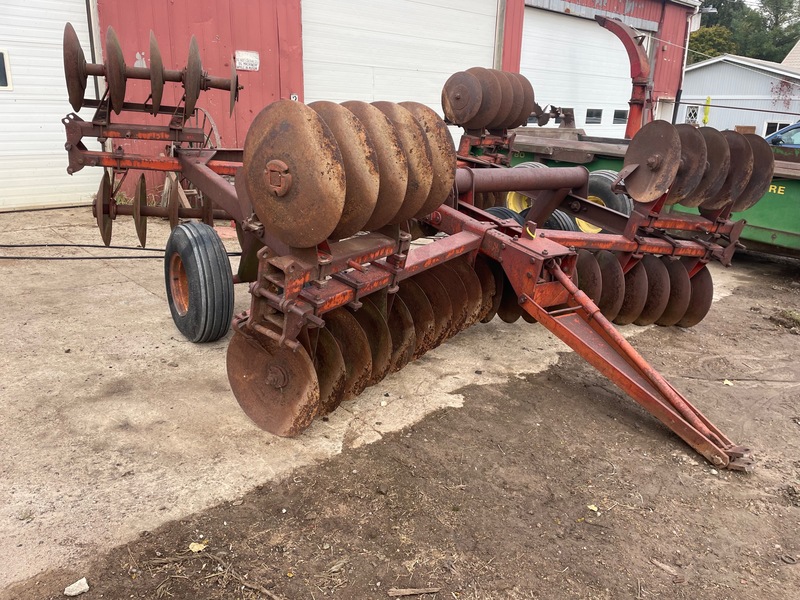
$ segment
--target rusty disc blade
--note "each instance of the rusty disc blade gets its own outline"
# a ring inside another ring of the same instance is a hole
[[[390,365],[390,372],[396,372],[403,368],[412,360],[416,345],[414,322],[410,312],[401,298],[395,294],[392,300],[392,307],[389,313],[388,321],[392,342],[392,349]]]
[[[446,264],[441,264],[429,271],[439,280],[449,296],[453,312],[453,317],[445,339],[451,337],[468,326],[472,308],[467,290],[459,275],[451,268]]]
[[[658,258],[652,255],[645,255],[641,262],[647,274],[648,289],[647,294],[647,300],[639,316],[635,319],[634,324],[641,326],[650,325],[654,323],[662,316],[669,300],[670,288],[670,280],[666,265]]]
[[[349,101],[341,104],[356,115],[368,133],[368,138],[376,151],[380,178],[379,192],[375,208],[364,229],[370,231],[377,230],[394,221],[404,202],[409,176],[408,162],[394,127],[387,117],[374,106],[365,102],[357,101]]]
[[[523,92],[523,102],[519,113],[508,126],[510,128],[526,126],[528,119],[533,112],[536,104],[534,90],[532,85],[526,77],[520,74],[514,73],[510,74],[516,77],[522,88]]]
[[[522,310],[519,304],[516,292],[507,277],[503,273],[503,289],[499,306],[498,305],[497,314],[501,320],[507,323],[515,323],[522,315]]]
[[[63,39],[63,51],[64,69],[69,102],[72,107],[76,112],[80,110],[83,104],[87,82],[86,63],[85,56],[78,37],[70,22],[65,25]]]
[[[280,100],[267,106],[255,118],[247,134],[244,147],[243,166],[246,188],[255,211],[267,230],[289,246],[301,248],[312,247],[323,241],[333,232],[342,214],[345,197],[345,175],[342,156],[332,132],[316,112],[303,104],[289,100]]]
[[[488,124],[494,120],[498,113],[502,102],[500,85],[497,79],[489,70],[482,67],[472,67],[466,71],[475,76],[478,80],[481,86],[482,94],[481,104],[479,110],[473,118],[463,124],[464,129],[484,129]]]
[[[485,323],[488,316],[490,321],[496,313],[496,309],[492,312],[495,296],[498,294],[498,286],[491,268],[487,263],[487,259],[481,255],[478,255],[473,266],[475,272],[479,280],[482,292],[480,310],[478,316],[478,321]],[[499,293],[503,293],[501,289]]]
[[[428,271],[423,271],[414,276],[413,280],[422,290],[425,294],[432,308],[435,327],[433,339],[431,347],[436,347],[446,339],[451,332],[453,324],[453,309],[450,298],[445,288],[437,277],[432,273]]]
[[[602,274],[602,283],[601,296],[597,306],[606,318],[613,321],[621,309],[625,293],[625,279],[623,270],[617,258],[612,252],[605,250],[601,250],[595,255]]]
[[[625,274],[625,288],[622,305],[618,313],[614,319],[614,323],[621,326],[627,325],[634,322],[640,315],[644,307],[648,297],[648,284],[647,273],[640,260]]]
[[[734,202],[731,212],[738,212],[746,210],[756,204],[768,190],[774,173],[774,155],[770,146],[762,137],[754,134],[744,134],[751,147],[753,154],[753,171],[746,187]]]
[[[403,152],[407,160],[408,172],[407,186],[402,206],[389,224],[402,224],[416,215],[423,207],[429,195],[434,175],[431,160],[431,153],[426,136],[421,126],[410,111],[396,103],[384,101],[378,101],[371,104],[385,114],[394,127]]]
[[[267,338],[256,338],[243,334],[238,325],[234,325],[234,332],[227,350],[227,373],[232,390],[241,408],[258,427],[276,435],[289,437],[297,435],[309,426],[320,408],[319,386],[313,363],[304,349],[290,350]]]
[[[483,300],[483,290],[480,278],[464,256],[447,262],[444,266],[453,270],[459,277],[466,290],[468,299],[467,304],[468,311],[467,313],[466,326],[470,326],[476,323],[480,318],[482,310]]]
[[[109,97],[112,110],[118,115],[123,107],[126,90],[126,67],[122,50],[117,37],[112,27],[109,26],[106,33],[105,56],[105,74],[108,87]]]
[[[497,71],[505,77],[511,86],[512,92],[512,98],[511,107],[509,108],[508,115],[504,122],[500,124],[500,128],[506,129],[516,125],[517,118],[521,115],[524,104],[525,96],[525,91],[521,82],[517,74],[503,71]]]
[[[473,119],[480,109],[482,100],[482,85],[476,76],[469,72],[461,71],[450,76],[443,86],[441,100],[445,117],[454,124],[461,125]]]
[[[673,326],[683,317],[687,310],[691,297],[691,282],[687,271],[683,263],[679,260],[673,260],[666,256],[661,258],[667,268],[669,278],[670,290],[668,302],[662,315],[656,320],[656,324],[662,326]]]
[[[349,237],[362,230],[370,218],[377,204],[380,182],[377,154],[368,137],[367,131],[355,115],[345,107],[329,101],[320,101],[307,105],[319,115],[330,129],[342,155],[346,181],[346,191],[342,215],[330,238],[338,240]]]
[[[340,347],[331,332],[324,328],[319,328],[314,359],[314,365],[319,385],[320,403],[319,415],[329,414],[338,407],[344,398],[346,375],[345,362]]]
[[[163,95],[164,81],[164,74],[163,61],[157,41],[154,33],[151,29],[150,34],[149,48],[150,52],[150,74],[152,105],[151,114],[155,115],[159,112]]]
[[[420,125],[426,137],[431,154],[431,163],[433,171],[433,177],[429,195],[415,217],[421,218],[429,214],[437,208],[447,199],[453,188],[457,164],[456,150],[451,136],[444,121],[431,109],[426,105],[415,102],[404,102],[400,104],[411,113]]]
[[[689,207],[697,207],[717,194],[724,183],[730,169],[730,149],[724,136],[717,130],[711,127],[703,127],[698,129],[699,133],[703,136],[707,151],[707,161],[705,170],[700,182],[692,193],[679,202],[683,205]]]
[[[344,308],[338,308],[325,314],[324,318],[326,327],[338,342],[344,360],[346,375],[343,390],[343,399],[347,400],[358,395],[367,387],[372,371],[372,352],[366,334],[353,314]]]
[[[511,117],[511,112],[514,102],[514,88],[504,72],[496,69],[487,69],[496,79],[500,87],[501,92],[499,108],[497,114],[494,119],[488,123],[487,129],[496,130],[502,127]],[[519,106],[514,114],[514,116],[519,113]]]
[[[434,346],[436,333],[436,320],[431,303],[422,288],[412,278],[400,282],[398,293],[409,310],[414,320],[416,346],[414,352],[413,359],[417,359]]]
[[[232,116],[234,112],[235,105],[239,96],[239,78],[237,73],[235,60],[231,60],[231,75],[230,79],[231,83],[229,99],[229,115]]]
[[[178,225],[180,221],[179,216],[180,208],[181,204],[180,200],[181,184],[179,179],[177,177],[171,181],[171,184],[168,201],[168,213],[170,228],[175,229]]]
[[[709,312],[713,299],[713,282],[711,274],[706,265],[702,267],[690,280],[691,284],[691,297],[687,310],[681,318],[675,325],[686,328],[695,326],[702,321]]]
[[[112,187],[111,181],[107,171],[104,173],[94,201],[94,210],[97,224],[100,231],[102,240],[106,246],[110,245],[113,223],[110,215],[110,211]]]
[[[741,194],[747,185],[753,172],[753,150],[744,135],[734,131],[727,130],[722,132],[730,149],[730,169],[726,178],[718,193],[713,197],[703,202],[701,206],[705,210],[716,210],[733,203]]]
[[[596,305],[602,296],[602,273],[598,262],[594,254],[585,249],[579,249],[577,253],[576,271],[578,276],[577,287],[582,290]]]
[[[475,192],[473,195],[473,205],[477,208],[482,209],[486,208],[486,198],[484,192]]]
[[[489,311],[482,318],[480,322],[487,323],[494,319],[497,314],[503,296],[504,282],[505,277],[501,265],[496,261],[487,258],[482,255],[478,255],[476,262],[476,266],[482,262],[488,267],[492,274],[494,285],[494,291],[492,295],[492,303]],[[477,271],[480,275],[480,271]]]
[[[680,165],[681,147],[679,135],[674,126],[664,120],[656,120],[647,124],[639,130],[631,141],[625,156],[624,165],[638,164],[638,168],[625,178],[625,185],[628,195],[636,201],[643,203],[650,202],[662,196],[672,185]]]
[[[184,119],[188,119],[194,111],[196,103],[200,94],[203,75],[202,66],[198,44],[194,35],[193,35],[190,41],[188,60],[183,79],[183,85],[185,93],[185,108]]]
[[[145,175],[142,173],[137,183],[133,200],[133,217],[138,238],[142,248],[146,247],[147,221],[147,217],[142,216],[141,210],[147,203],[147,197]]]
[[[669,191],[666,204],[671,205],[675,204],[687,197],[697,188],[705,172],[707,161],[707,151],[703,135],[691,124],[679,124],[674,126],[679,134],[681,151],[680,165],[677,174]]]
[[[369,297],[361,298],[362,307],[352,313],[364,331],[369,342],[372,358],[372,371],[367,385],[373,385],[383,379],[388,373],[391,365],[392,343],[391,334],[385,318],[377,306]]]

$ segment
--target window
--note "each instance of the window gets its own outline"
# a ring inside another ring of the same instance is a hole
[[[764,136],[767,136],[781,129],[790,125],[792,123],[778,122],[767,122],[765,131]]]
[[[613,124],[626,124],[628,120],[628,110],[615,110],[613,118]]]
[[[7,51],[3,50],[0,50],[0,90],[11,90],[13,89]]]
[[[587,109],[585,123],[588,124],[600,124],[602,119],[602,109]]]
[[[692,124],[696,125],[698,123],[699,105],[691,105],[687,107],[686,115],[685,119],[685,123]]]

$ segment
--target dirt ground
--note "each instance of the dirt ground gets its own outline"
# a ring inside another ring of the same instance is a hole
[[[85,576],[91,588],[84,598],[386,598],[395,590],[431,588],[424,598],[792,598],[800,593],[800,371],[796,358],[800,342],[789,311],[800,311],[800,263],[740,255],[733,269],[713,271],[721,293],[708,318],[692,330],[625,327],[635,346],[734,441],[752,447],[759,462],[751,475],[716,470],[538,326],[498,324],[473,327],[370,391],[296,441],[277,440],[252,429],[232,408],[224,375],[224,344],[202,349],[174,340],[167,315],[148,313],[156,322],[135,353],[126,336],[139,335],[152,324],[119,323],[100,332],[122,345],[101,362],[125,371],[110,381],[125,388],[117,398],[83,371],[73,375],[90,387],[83,396],[60,366],[61,385],[44,367],[24,374],[24,361],[6,357],[0,386],[8,416],[0,432],[4,496],[10,502],[0,513],[0,535],[7,572],[2,599],[59,599],[65,586]],[[120,290],[102,297],[95,289],[77,294],[85,302],[105,303],[97,319],[119,310]],[[160,343],[180,354],[172,368],[158,351],[140,363],[130,358]],[[14,347],[28,359],[48,356],[46,348]],[[114,426],[101,417],[107,410],[122,411],[126,419]],[[197,352],[209,369],[190,380]],[[136,285],[158,288],[143,266]],[[24,300],[36,326],[40,300]],[[31,395],[28,387],[37,380],[49,394]],[[169,406],[183,407],[179,417],[168,420]],[[10,296],[12,315],[25,314]],[[52,408],[53,395],[70,408]],[[5,349],[16,338],[4,333]]]

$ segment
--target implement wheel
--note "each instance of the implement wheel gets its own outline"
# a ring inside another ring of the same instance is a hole
[[[214,229],[204,223],[190,222],[177,226],[172,232],[167,242],[164,266],[166,290],[170,309],[174,323],[183,335],[192,342],[211,342],[222,338],[229,330],[233,312],[234,291],[231,269],[226,250]]]

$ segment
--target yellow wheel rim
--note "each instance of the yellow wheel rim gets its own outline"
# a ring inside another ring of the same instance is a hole
[[[590,233],[600,233],[602,230],[602,228],[580,218],[576,218],[575,220],[578,227],[581,232]],[[598,197],[593,195],[589,195],[587,199],[591,202],[601,206],[606,206],[602,199]]]
[[[520,213],[531,206],[530,198],[516,191],[507,192],[506,201],[506,206],[510,209]]]

